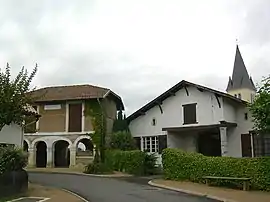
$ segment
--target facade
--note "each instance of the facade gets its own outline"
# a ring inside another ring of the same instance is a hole
[[[186,151],[197,152],[210,156],[231,156],[235,157],[254,156],[253,138],[250,132],[253,127],[252,119],[247,107],[247,101],[251,101],[255,93],[255,88],[251,78],[248,75],[245,67],[238,47],[237,46],[232,79],[230,76],[227,89],[227,93],[225,93],[183,80],[155,99],[127,117],[129,124],[129,128],[141,149],[153,153],[161,154],[161,151],[165,148],[179,148]],[[242,82],[237,82],[239,78]]]
[[[110,90],[105,88],[89,85],[75,85],[71,86],[60,86],[44,88],[31,92],[31,96],[35,98],[35,105],[34,107],[41,116],[39,120],[28,125],[25,129],[25,136],[24,147],[29,153],[29,158],[28,167],[61,167],[74,166],[78,163],[88,161],[90,155],[94,155],[93,145],[89,134],[94,132],[90,116],[85,113],[88,101],[95,100],[100,103],[100,105],[106,112],[107,131],[109,134],[112,130],[113,122],[116,116],[117,110],[124,109],[123,103],[120,97]],[[83,153],[78,146],[79,143],[83,144],[85,148]]]

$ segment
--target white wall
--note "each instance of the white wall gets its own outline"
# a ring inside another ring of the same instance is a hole
[[[243,107],[238,107],[236,111],[236,120],[237,124],[238,124],[236,128],[230,130],[228,134],[228,154],[229,156],[238,157],[242,157],[241,137],[241,134],[248,134],[251,129],[252,131],[253,125],[251,114],[248,110],[247,107],[241,106]],[[248,113],[248,120],[245,120],[245,113]]]
[[[219,98],[221,104],[221,108],[219,108],[218,103],[216,99],[214,94],[206,91],[201,92],[194,87],[188,87],[189,95],[188,97],[184,88],[176,93],[176,96],[172,96],[163,101],[162,107],[163,111],[162,115],[158,106],[156,106],[146,112],[146,114],[139,117],[131,122],[129,126],[131,132],[133,136],[144,136],[161,135],[166,133],[162,132],[162,128],[167,127],[180,127],[191,126],[191,124],[183,125],[183,109],[182,105],[187,104],[193,103],[197,103],[197,118],[198,124],[193,125],[199,125],[218,124],[220,120],[224,120],[223,99]],[[156,120],[156,126],[152,126],[151,123],[153,118],[157,119]]]
[[[22,129],[19,125],[13,124],[9,124],[11,125],[5,125],[0,132],[0,143],[10,144],[14,144],[18,146],[22,146],[22,140],[23,136]]]

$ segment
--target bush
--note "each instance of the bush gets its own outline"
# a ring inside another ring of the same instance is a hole
[[[110,151],[107,151],[106,158],[106,162],[108,166],[109,164],[111,168],[116,171],[124,172],[135,175],[146,175],[151,174],[155,172],[156,160],[157,159],[153,156],[155,155],[150,155],[145,152],[139,151],[140,150],[127,151],[114,150]]]
[[[84,173],[91,174],[107,174],[112,173],[112,169],[104,163],[98,162],[94,162],[89,164],[85,167]]]
[[[28,158],[26,153],[21,149],[10,147],[0,147],[0,174],[11,171],[19,171],[26,167]]]
[[[131,134],[130,132],[126,131],[119,131],[114,133],[113,133],[110,138],[110,148],[113,149],[119,149],[124,151],[129,150],[134,150],[135,148],[135,143],[134,139]]]
[[[244,158],[222,157],[206,157],[201,154],[197,153],[189,153],[176,149],[168,149],[170,148],[163,150],[162,157],[164,176],[166,179],[175,180],[187,180],[195,182],[203,182],[202,177],[207,175],[216,176],[241,177],[251,177],[251,189],[270,190],[270,157],[258,158]],[[220,186],[228,185],[236,187],[240,187],[243,185],[238,182],[223,181],[215,180],[214,184]]]

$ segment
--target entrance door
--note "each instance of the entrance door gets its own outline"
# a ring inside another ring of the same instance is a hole
[[[242,157],[252,157],[251,139],[251,135],[249,134],[241,134],[241,138],[242,152]]]
[[[81,132],[82,128],[82,105],[81,103],[77,103],[75,104],[69,104],[69,132]]]

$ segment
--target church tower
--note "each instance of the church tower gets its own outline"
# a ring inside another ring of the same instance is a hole
[[[252,102],[254,98],[256,91],[256,89],[251,77],[249,76],[245,65],[238,46],[237,44],[234,64],[232,77],[229,77],[229,79],[226,91],[227,91],[227,93],[243,100],[248,102]]]

